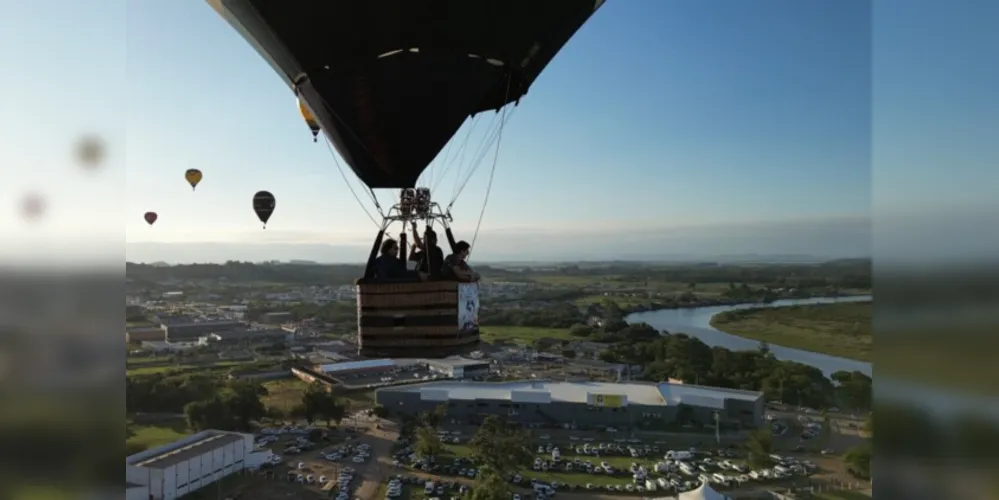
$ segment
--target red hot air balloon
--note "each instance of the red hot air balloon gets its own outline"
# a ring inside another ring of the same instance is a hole
[[[145,221],[150,225],[154,224],[158,218],[158,217],[157,213],[149,211],[151,212],[145,212],[144,217]]]

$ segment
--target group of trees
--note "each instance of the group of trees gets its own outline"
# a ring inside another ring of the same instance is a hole
[[[294,406],[288,414],[277,409],[265,407],[262,398],[268,395],[267,389],[257,382],[237,379],[227,381],[220,375],[202,372],[185,374],[157,374],[126,377],[126,412],[131,413],[153,413],[184,414],[188,425],[193,430],[215,429],[247,431],[252,429],[253,422],[265,417],[280,418],[287,417],[304,419],[310,422],[324,421],[329,425],[342,419],[347,409],[333,393],[320,383],[311,384],[303,393],[301,403]]]
[[[212,428],[226,430],[250,430],[252,421],[260,419],[268,414],[260,398],[267,395],[266,389],[258,383],[240,380],[225,381],[221,376],[209,373],[192,373],[179,375],[159,374],[126,377],[126,412],[131,413],[184,413],[190,428],[197,431]]]
[[[468,444],[471,453],[469,457],[479,465],[479,473],[477,477],[477,485],[471,496],[471,500],[508,500],[511,496],[510,486],[505,478],[530,466],[534,458],[533,450],[529,446],[530,441],[528,433],[520,426],[514,425],[496,415],[490,415],[485,418]],[[401,436],[412,440],[414,452],[423,457],[431,458],[439,456],[446,450],[436,430],[447,415],[447,406],[442,404],[437,406],[433,412],[424,412],[413,418],[404,418],[400,430]]]
[[[836,372],[830,380],[819,369],[806,364],[776,359],[765,344],[755,351],[734,351],[721,347],[711,347],[700,340],[682,333],[666,334],[648,340],[616,343],[600,356],[606,361],[644,366],[640,379],[652,381],[662,381],[671,378],[690,383],[745,390],[763,391],[767,399],[818,408],[837,406],[860,411],[870,409],[873,383],[871,378],[860,372]]]

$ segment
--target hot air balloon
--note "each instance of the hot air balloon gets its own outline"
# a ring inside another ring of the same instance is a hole
[[[22,200],[22,211],[25,217],[32,220],[36,219],[43,214],[45,207],[45,203],[43,198],[36,194],[29,194]]]
[[[479,342],[477,284],[434,281],[406,283],[381,283],[374,280],[374,263],[389,224],[399,221],[406,225],[419,219],[442,224],[454,250],[450,208],[442,209],[429,198],[429,190],[413,191],[420,176],[469,117],[495,110],[500,118],[498,139],[510,105],[518,102],[566,43],[602,4],[604,0],[443,0],[416,2],[410,0],[298,2],[266,0],[205,0],[259,52],[299,98],[300,110],[314,121],[355,174],[369,189],[390,188],[409,193],[409,205],[398,204],[385,212],[369,258],[364,277],[358,280],[359,344],[363,356],[444,356],[473,348]],[[441,313],[410,317],[414,308]],[[421,192],[428,198],[425,203],[418,199]]]
[[[314,142],[318,142],[318,135],[321,130],[321,127],[315,119],[305,103],[300,99],[298,99],[298,106],[302,117],[308,126],[314,138]]]
[[[197,169],[188,169],[185,173],[185,178],[192,188],[193,191],[202,179],[203,175],[201,171]]]
[[[274,211],[276,204],[275,198],[269,191],[258,191],[253,197],[253,208],[259,219],[264,225],[265,230],[266,228],[266,224]]]
[[[156,212],[149,211],[144,214],[144,220],[151,226],[157,221],[158,217],[158,216]]]

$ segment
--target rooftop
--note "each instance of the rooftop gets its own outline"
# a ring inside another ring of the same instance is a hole
[[[485,365],[490,364],[488,360],[479,360],[469,359],[456,356],[452,357],[439,359],[428,359],[423,361],[428,364],[443,365],[455,367],[474,366],[486,364]]]
[[[358,370],[374,368],[386,368],[395,366],[395,361],[388,359],[378,359],[374,360],[367,360],[343,362],[337,363],[325,364],[320,367],[321,371],[325,373],[334,373],[354,370]]]
[[[547,394],[551,402],[587,403],[589,394],[620,395],[625,396],[629,404],[659,406],[685,404],[713,408],[723,408],[725,399],[735,399],[754,402],[763,396],[759,392],[691,385],[664,383],[611,383],[587,381],[577,382],[531,381],[497,382],[444,381],[430,382],[385,388],[377,390],[428,393],[438,397],[443,391],[447,391],[447,399],[458,400],[490,399],[495,400],[511,400],[513,393],[535,393],[539,396]]]
[[[524,381],[506,382],[483,382],[442,381],[385,388],[380,390],[415,392],[432,391],[436,392],[447,390],[449,399],[456,400],[490,399],[495,400],[511,400],[513,392],[547,394],[552,402],[586,403],[588,393],[626,396],[628,403],[655,406],[660,406],[666,404],[654,384],[619,384],[587,381],[581,382]]]
[[[126,459],[126,463],[131,463],[136,466],[157,469],[162,469],[200,455],[228,444],[243,440],[245,436],[241,434],[214,430],[209,430],[195,435],[187,440],[183,440],[135,455]]]

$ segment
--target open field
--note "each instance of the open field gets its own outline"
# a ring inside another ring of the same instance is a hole
[[[738,310],[721,313],[711,319],[712,326],[728,333],[773,344],[857,360],[871,361],[873,356],[873,338],[871,332],[872,302],[827,304]]]
[[[126,421],[126,445],[130,453],[163,445],[178,440],[191,433],[183,419],[175,419],[151,424],[139,424],[130,420]]]
[[[292,378],[267,381],[262,384],[264,388],[268,391],[268,395],[261,398],[261,400],[265,406],[279,409],[286,412],[291,410],[294,406],[302,402],[302,395],[309,385],[307,383],[293,376]]]
[[[529,344],[538,339],[545,338],[573,339],[568,329],[512,326],[481,326],[480,331],[481,340],[488,342],[504,341],[513,342],[521,342]]]
[[[162,373],[175,370],[196,370],[201,369],[208,370],[231,369],[246,365],[252,364],[254,361],[220,361],[215,363],[203,364],[184,364],[151,366],[140,366],[126,369],[126,375],[146,375],[158,373]]]

